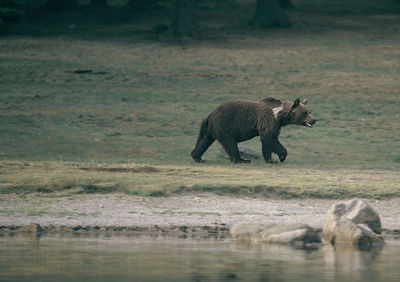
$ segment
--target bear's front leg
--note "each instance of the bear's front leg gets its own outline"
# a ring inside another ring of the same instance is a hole
[[[275,143],[272,138],[269,138],[264,136],[262,137],[261,138],[262,148],[262,152],[264,159],[265,163],[267,163],[276,164],[277,162],[272,160],[271,156],[272,150],[274,147],[274,143]]]
[[[278,139],[276,139],[275,142],[273,149],[273,152],[279,156],[280,162],[284,162],[284,159],[285,161],[287,155],[287,151],[285,147],[280,143]]]

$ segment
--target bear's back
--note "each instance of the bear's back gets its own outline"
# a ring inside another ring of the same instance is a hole
[[[229,100],[222,103],[210,114],[209,118],[216,118],[220,120],[227,120],[232,121],[236,119],[241,119],[256,116],[259,110],[260,106],[260,101],[234,99],[236,100]]]

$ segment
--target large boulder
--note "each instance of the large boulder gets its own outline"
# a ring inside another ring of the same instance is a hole
[[[257,242],[281,244],[294,244],[298,243],[305,244],[317,242],[321,242],[318,233],[318,232],[309,226],[304,224],[267,224],[263,225],[249,224],[240,224],[232,226],[231,231],[231,237],[233,241],[250,242]]]
[[[333,205],[328,211],[326,215],[323,227],[323,236],[324,242],[334,244],[352,244],[361,246],[379,244],[383,244],[383,239],[381,235],[381,223],[380,218],[376,211],[366,202],[362,200],[357,199]]]

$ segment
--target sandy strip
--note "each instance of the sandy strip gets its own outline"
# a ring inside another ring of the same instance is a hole
[[[250,198],[223,196],[207,193],[163,197],[143,197],[120,194],[113,194],[75,195],[71,197],[50,197],[45,194],[30,194],[23,197],[12,194],[0,195],[0,227],[4,230],[36,223],[46,230],[104,231],[104,230],[150,232],[148,231],[160,232],[177,231],[185,233],[190,232],[226,233],[233,224],[244,223],[254,223],[259,224],[284,222],[289,223],[305,223],[315,228],[321,228],[325,214],[331,205],[341,202],[341,200],[299,199],[284,200],[280,199]],[[381,217],[382,227],[389,230],[400,230],[400,198],[384,200],[367,200]]]

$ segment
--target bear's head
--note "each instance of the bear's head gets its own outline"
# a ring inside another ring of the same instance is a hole
[[[311,116],[311,112],[306,105],[307,104],[307,100],[305,98],[301,104],[299,99],[296,99],[291,106],[288,114],[287,119],[288,124],[292,124],[301,125],[309,127],[313,127],[317,120],[312,114]]]

